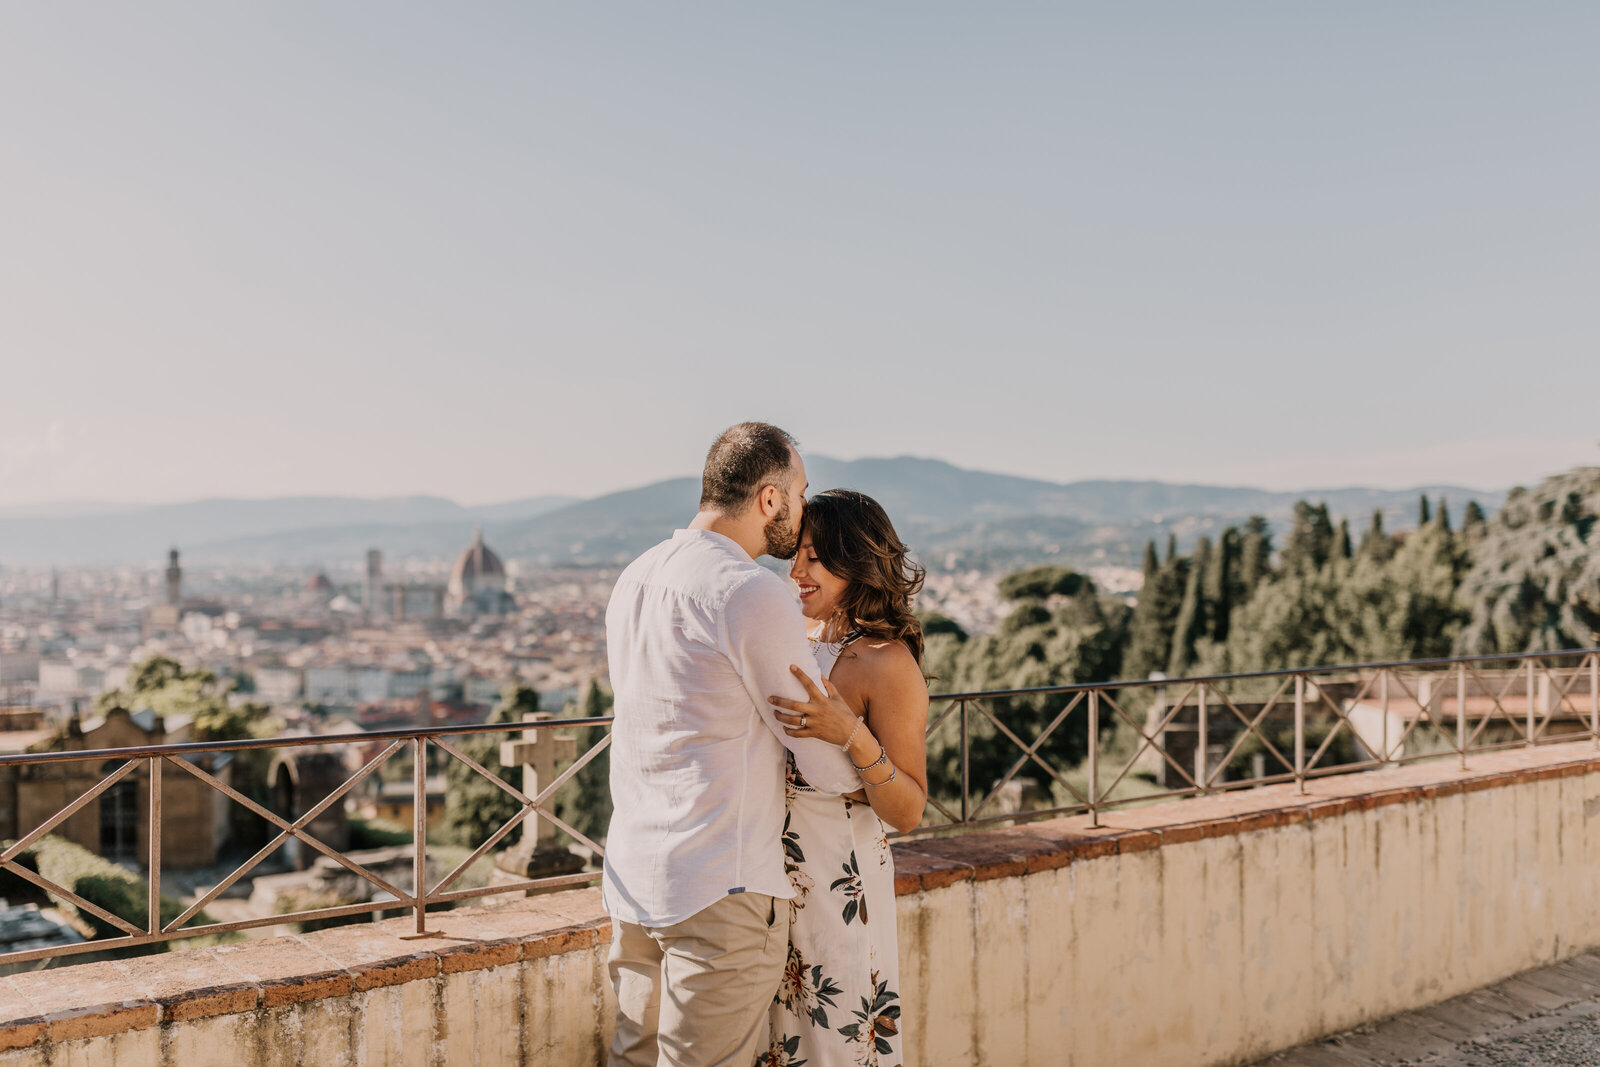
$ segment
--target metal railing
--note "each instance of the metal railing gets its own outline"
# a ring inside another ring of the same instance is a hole
[[[121,761],[97,782],[0,852],[0,867],[119,932],[120,936],[0,954],[0,964],[118,949],[266,926],[333,919],[402,908],[413,912],[416,937],[430,937],[427,909],[471,898],[589,883],[599,871],[451,889],[470,868],[528,819],[544,820],[601,859],[604,849],[554,811],[557,793],[610,746],[609,731],[529,796],[462,750],[460,736],[606,727],[610,717],[407,728],[346,735],[303,736],[0,756],[0,774],[18,775],[26,789],[28,768]],[[928,726],[930,795],[926,823],[904,837],[1054,816],[1087,813],[1096,825],[1102,812],[1127,805],[1285,782],[1304,783],[1320,776],[1455,755],[1464,767],[1471,752],[1587,739],[1600,749],[1600,648],[1512,656],[1498,655],[933,695]],[[120,783],[143,772],[148,912],[141,923],[117,914],[21,863],[32,847]],[[174,773],[191,777],[275,827],[278,833],[169,921],[162,918],[163,782]],[[410,891],[317,838],[309,828],[401,752],[410,752],[412,821]],[[387,896],[380,899],[193,926],[204,910],[290,840],[299,841]],[[302,814],[277,812],[204,768],[201,757],[257,751],[360,744],[380,749]],[[501,789],[518,805],[514,815],[430,886],[427,837],[428,765],[434,751]],[[1024,808],[1000,800],[1025,769],[1042,776],[1052,800]],[[1240,772],[1245,754],[1251,755],[1251,773]]]
[[[0,867],[121,932],[123,936],[99,938],[75,944],[0,953],[0,965],[53,957],[111,950],[274,925],[324,920],[405,908],[414,913],[416,937],[435,936],[427,927],[427,907],[470,898],[587,883],[599,877],[599,871],[463,889],[450,889],[468,869],[529,818],[543,818],[601,857],[603,849],[553,811],[554,794],[610,745],[609,732],[531,797],[461,750],[454,741],[463,734],[494,734],[609,725],[610,717],[380,730],[361,734],[296,736],[223,742],[198,742],[110,749],[63,751],[0,756],[0,769],[123,761],[98,782],[0,852]],[[142,822],[147,845],[144,865],[148,879],[148,912],[141,926],[46,878],[18,861],[31,847],[119,783],[142,770],[145,776],[145,799]],[[163,777],[174,770],[190,776],[279,829],[277,834],[171,920],[162,920]],[[408,891],[308,832],[310,825],[403,750],[412,756],[412,889]],[[300,910],[241,920],[189,925],[204,909],[291,839],[301,842],[387,895],[387,899]],[[227,753],[376,743],[383,748],[309,809],[291,818],[257,801],[198,765],[194,757]],[[431,746],[513,797],[519,809],[444,876],[429,887],[427,830],[428,760]]]
[[[944,748],[952,757],[942,769],[930,765],[930,816],[912,835],[1062,815],[1089,814],[1093,826],[1107,809],[1292,781],[1303,791],[1308,779],[1455,755],[1466,769],[1469,753],[1588,739],[1600,750],[1600,648],[1513,655],[1484,655],[1166,679],[1162,678],[935,695],[928,730],[930,741],[951,722],[955,736]],[[1020,809],[999,804],[1004,789],[1026,769],[1043,775],[1053,802]],[[1075,767],[1050,760],[1051,749],[1081,757]],[[1076,744],[1051,743],[1079,723]],[[1134,777],[1160,786],[1132,791],[1122,788]],[[1253,756],[1250,773],[1238,771],[1244,754]],[[982,745],[986,774],[974,768]]]

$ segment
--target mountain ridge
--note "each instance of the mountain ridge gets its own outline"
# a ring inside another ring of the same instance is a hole
[[[430,495],[377,498],[303,496],[249,500],[226,498],[129,508],[112,514],[0,515],[0,563],[85,564],[155,559],[176,544],[190,560],[299,563],[358,558],[366,547],[379,547],[392,556],[442,557],[457,553],[480,521],[490,544],[503,555],[548,564],[621,562],[658,540],[694,514],[699,478],[685,475],[584,499],[554,496],[533,497],[473,508]],[[1415,513],[1418,494],[1447,497],[1457,510],[1470,499],[1493,511],[1506,495],[1450,485],[1391,490],[1354,487],[1289,491],[1144,480],[1089,479],[1066,483],[962,468],[941,460],[910,456],[839,460],[819,455],[806,457],[811,492],[833,487],[856,488],[879,499],[905,538],[925,556],[952,565],[998,565],[1045,555],[1076,562],[1129,562],[1146,539],[1173,533],[1187,541],[1255,513],[1281,522],[1300,498],[1326,502],[1333,514],[1353,517],[1381,508],[1390,528],[1403,528]]]

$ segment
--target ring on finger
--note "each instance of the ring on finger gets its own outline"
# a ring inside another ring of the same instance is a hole
[[[805,729],[807,725],[807,717],[805,713],[801,713],[800,717],[799,726],[800,729]]]

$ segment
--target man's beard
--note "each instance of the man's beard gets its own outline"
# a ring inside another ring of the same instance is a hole
[[[799,522],[790,523],[791,507],[786,498],[780,511],[764,525],[765,554],[781,560],[791,560],[797,553],[799,540]]]

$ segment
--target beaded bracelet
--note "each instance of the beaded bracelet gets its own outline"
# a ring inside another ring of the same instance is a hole
[[[864,718],[858,718],[857,722],[844,743],[838,746],[847,753],[852,742],[864,723]]]
[[[864,766],[855,766],[852,759],[851,763],[852,767],[859,772],[863,772],[884,763],[888,762],[888,758],[886,750],[880,740],[880,755],[878,759]]]

